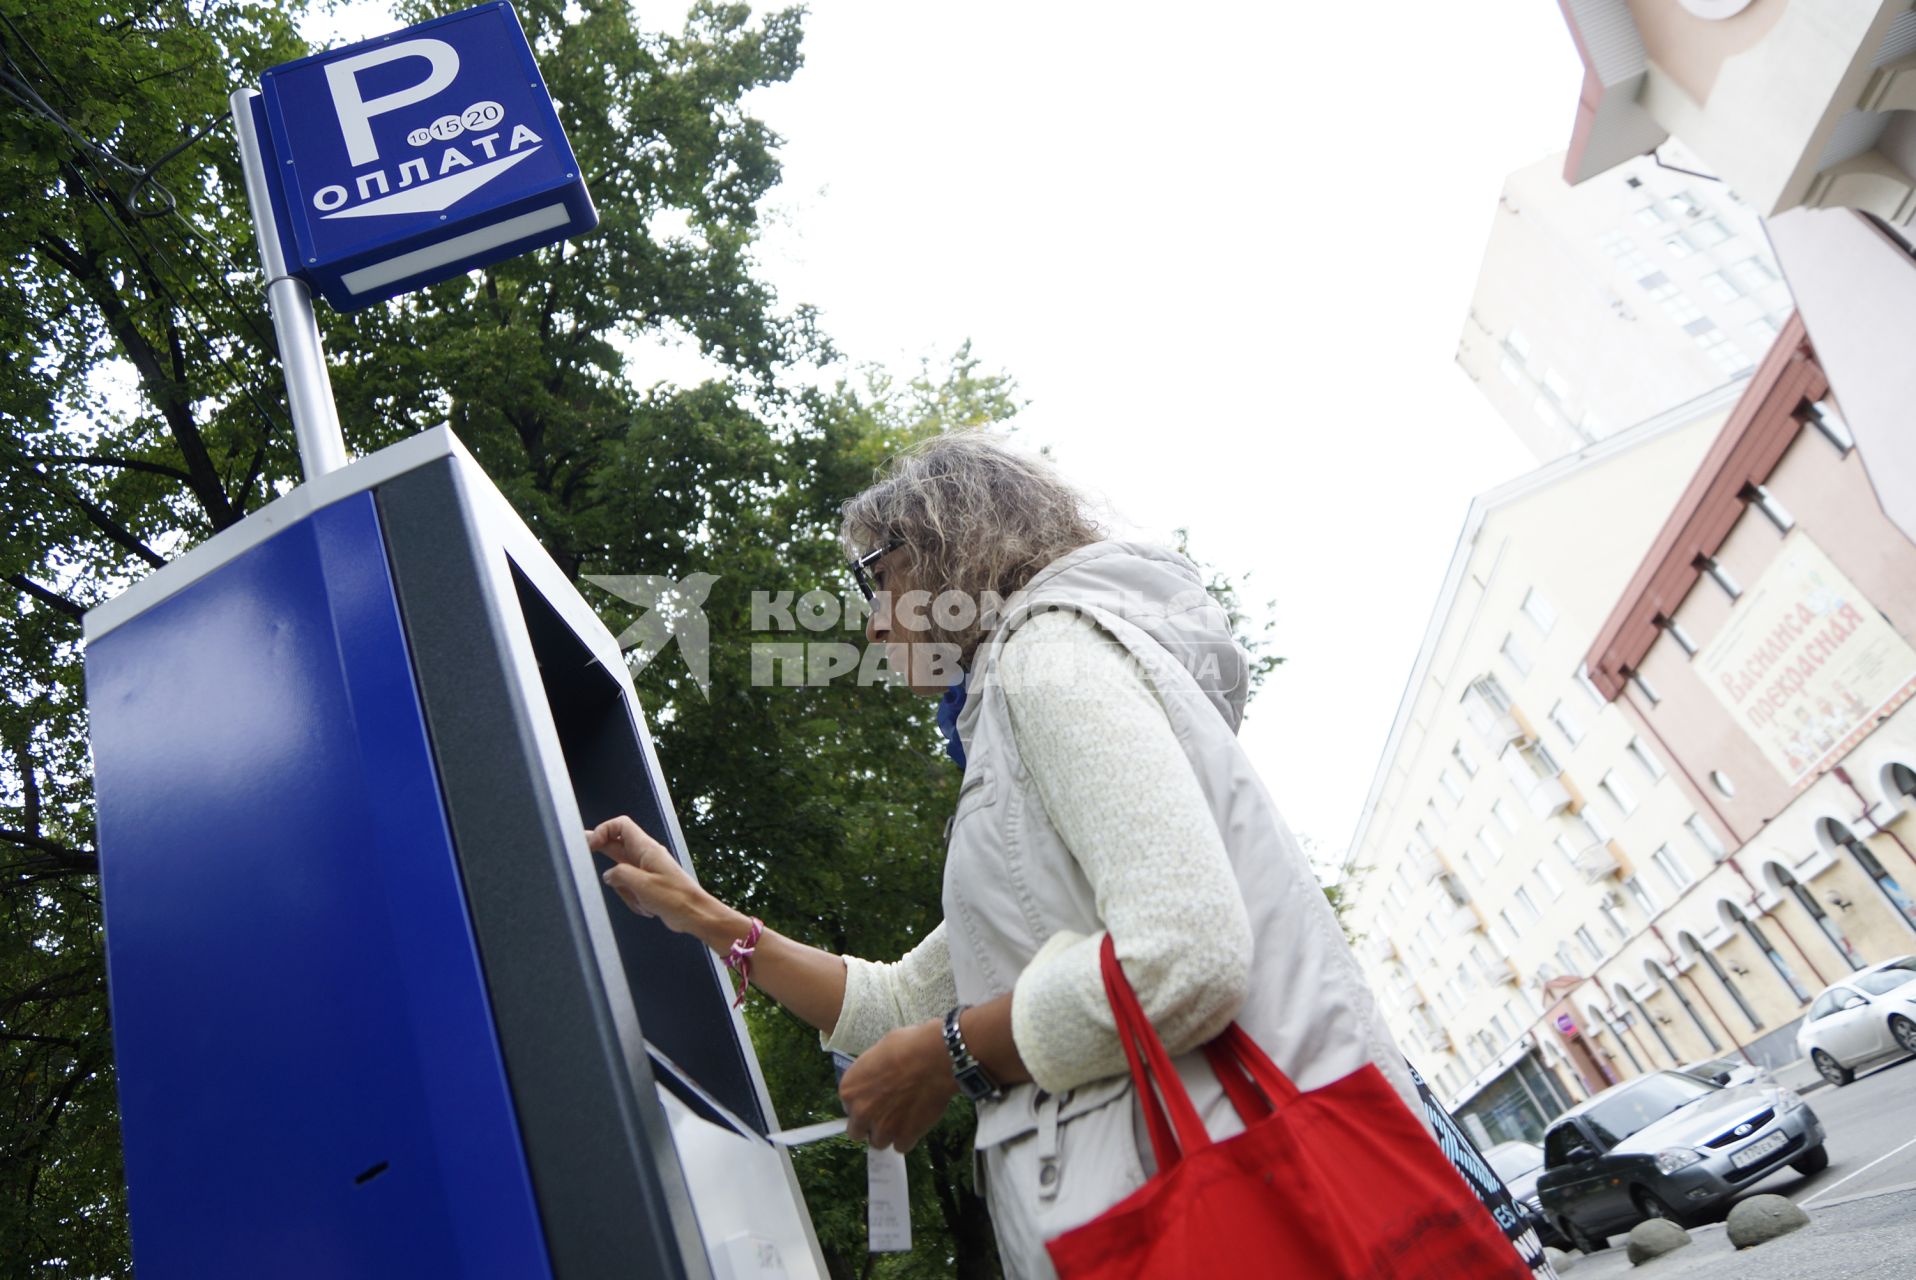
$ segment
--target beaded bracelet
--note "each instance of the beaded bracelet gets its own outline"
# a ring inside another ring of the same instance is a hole
[[[739,982],[733,1008],[742,1006],[750,986],[750,976],[751,962],[763,930],[761,919],[752,917],[750,930],[745,940],[733,940],[725,960],[726,967],[739,976]]]

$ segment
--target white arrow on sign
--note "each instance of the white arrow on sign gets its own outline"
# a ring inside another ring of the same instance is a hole
[[[444,210],[536,152],[541,147],[536,146],[421,185],[410,190],[396,192],[362,204],[323,215],[324,219],[412,214]]]

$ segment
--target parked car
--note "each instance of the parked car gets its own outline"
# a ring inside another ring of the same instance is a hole
[[[1797,1046],[1828,1082],[1839,1087],[1853,1081],[1857,1069],[1890,1057],[1916,1053],[1916,956],[1906,955],[1866,967],[1827,987],[1813,1002],[1797,1033]]]
[[[1748,1084],[1775,1086],[1777,1082],[1766,1069],[1739,1057],[1718,1057],[1681,1065],[1677,1070],[1701,1080],[1724,1086]]]
[[[1488,1148],[1483,1154],[1544,1244],[1567,1248],[1569,1243],[1542,1211],[1537,1196],[1537,1181],[1543,1170],[1543,1150],[1538,1144],[1522,1141],[1508,1141]]]
[[[1647,1074],[1611,1087],[1565,1113],[1545,1132],[1543,1173],[1538,1178],[1539,1209],[1585,1254],[1606,1247],[1608,1236],[1655,1216],[1683,1224],[1785,1164],[1804,1174],[1822,1171],[1829,1163],[1822,1124],[1800,1096],[1785,1087],[1748,1085],[1722,1087],[1673,1070]]]

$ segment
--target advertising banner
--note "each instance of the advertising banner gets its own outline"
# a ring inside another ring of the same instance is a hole
[[[1850,749],[1885,712],[1904,702],[1916,688],[1916,653],[1807,535],[1796,529],[1758,581],[1738,599],[1727,623],[1695,659],[1698,673],[1742,729],[1792,785],[1806,783]]]

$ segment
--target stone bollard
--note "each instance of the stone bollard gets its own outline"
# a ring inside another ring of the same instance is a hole
[[[1726,1222],[1728,1238],[1737,1249],[1752,1247],[1797,1230],[1809,1224],[1809,1218],[1805,1211],[1785,1196],[1774,1194],[1760,1194],[1739,1202],[1731,1209]]]
[[[1662,1256],[1691,1243],[1691,1237],[1686,1230],[1674,1222],[1661,1218],[1653,1218],[1638,1224],[1629,1231],[1627,1255],[1632,1265],[1640,1265],[1654,1258]]]
[[[1545,1257],[1555,1271],[1561,1274],[1569,1270],[1574,1266],[1581,1255],[1560,1250],[1552,1246],[1545,1246]]]

